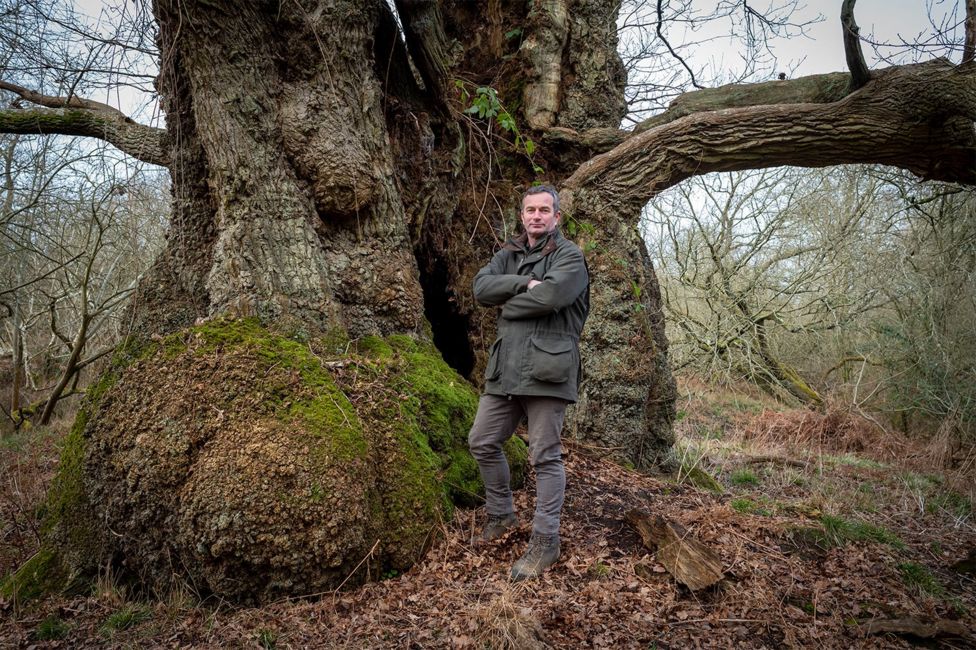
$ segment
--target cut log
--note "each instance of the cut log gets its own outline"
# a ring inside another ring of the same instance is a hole
[[[652,516],[635,509],[628,512],[625,516],[626,521],[634,527],[640,535],[645,546],[656,553],[657,559],[677,581],[694,591],[709,587],[723,578],[722,562],[716,553],[689,534],[680,524],[668,520],[658,515]]]
[[[865,627],[865,632],[868,636],[872,634],[891,633],[910,636],[919,638],[958,637],[971,640],[972,637],[967,627],[959,621],[947,620],[938,620],[932,623],[924,623],[914,618],[902,618],[898,619],[878,619],[868,622]]]

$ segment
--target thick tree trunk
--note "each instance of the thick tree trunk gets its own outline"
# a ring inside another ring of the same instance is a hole
[[[267,321],[291,321],[317,331],[339,328],[353,335],[417,331],[423,328],[421,290],[394,175],[382,104],[383,96],[374,69],[374,34],[382,7],[377,3],[336,2],[332,3],[174,3],[164,0],[156,3],[163,67],[160,82],[172,143],[175,209],[166,252],[143,289],[138,313],[146,330],[159,331],[183,325],[195,318],[217,315],[257,315]]]

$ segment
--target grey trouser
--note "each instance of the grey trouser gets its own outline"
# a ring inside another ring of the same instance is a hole
[[[486,488],[486,509],[489,515],[505,515],[514,511],[510,481],[510,470],[501,446],[512,436],[523,417],[527,415],[529,442],[529,459],[536,472],[536,508],[533,523],[533,534],[552,535],[558,533],[565,488],[565,476],[561,453],[560,438],[567,402],[559,398],[530,396],[501,397],[486,394],[481,396],[477,413],[469,435],[469,447],[479,466],[481,475]]]

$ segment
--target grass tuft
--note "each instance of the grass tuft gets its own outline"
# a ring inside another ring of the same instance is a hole
[[[946,593],[946,589],[936,577],[923,565],[911,562],[905,562],[897,565],[899,571],[906,586],[913,590],[916,594],[926,594],[937,597],[943,597]]]
[[[110,636],[116,633],[133,627],[149,619],[152,615],[150,610],[145,606],[134,604],[128,604],[109,616],[99,630],[106,636]]]

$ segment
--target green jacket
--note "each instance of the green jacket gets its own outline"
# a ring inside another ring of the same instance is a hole
[[[564,238],[557,229],[528,250],[526,234],[508,241],[476,275],[473,282],[475,300],[484,305],[501,307],[497,324],[497,338],[491,348],[485,376],[484,393],[502,396],[510,395],[559,397],[573,403],[577,400],[580,369],[579,338],[589,310],[589,278],[583,254],[574,243]],[[543,282],[529,291],[526,286],[532,278]]]

